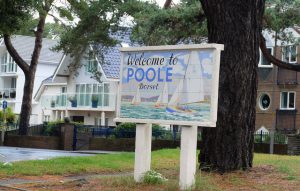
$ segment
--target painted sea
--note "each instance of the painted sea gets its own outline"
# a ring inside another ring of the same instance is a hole
[[[169,113],[171,112],[166,111],[166,107],[158,107],[160,108],[154,107],[155,103],[151,102],[142,102],[138,105],[132,105],[131,102],[122,102],[121,107],[120,117],[123,118],[149,119],[168,120],[189,121],[206,122],[210,121],[210,104],[208,103],[202,103],[192,104],[188,106],[190,110],[194,111],[192,112],[175,112]]]

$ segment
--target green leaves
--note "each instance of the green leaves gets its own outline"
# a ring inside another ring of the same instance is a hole
[[[300,23],[300,0],[267,0],[266,3],[266,8],[264,18],[264,28],[266,29],[275,31],[278,35],[279,39],[283,41],[290,42],[295,41],[295,39],[284,29],[292,27],[295,25],[299,25]]]
[[[33,0],[21,0],[23,1],[15,0],[1,0],[0,3],[0,31],[1,35],[5,33],[6,34],[13,34],[13,33],[21,28],[28,18],[30,18],[30,14],[32,10],[32,5],[34,4]]]
[[[133,34],[132,38],[138,42],[147,45],[160,45],[171,44],[197,42],[202,42],[207,35],[206,20],[199,1],[191,0],[187,0],[189,1],[184,1],[180,4],[173,7],[169,9],[163,9],[155,5],[141,2],[137,3],[134,10],[138,10],[139,7],[141,10],[131,13],[134,18],[136,24],[133,29]]]

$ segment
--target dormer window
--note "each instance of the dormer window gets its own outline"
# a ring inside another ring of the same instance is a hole
[[[293,46],[284,46],[282,49],[282,60],[286,62],[292,63],[296,63],[297,61],[297,48],[294,44]]]
[[[1,58],[1,72],[6,73],[16,73],[17,71],[17,65],[14,61],[13,59],[8,52]]]
[[[91,50],[89,53],[87,62],[85,66],[85,71],[91,73],[97,71],[98,62],[97,61],[93,52]]]
[[[262,52],[260,50],[260,56],[259,67],[267,67],[265,68],[271,67],[273,66],[271,62],[270,62],[264,57]],[[270,54],[273,55],[273,49],[272,47],[268,47],[267,49]]]

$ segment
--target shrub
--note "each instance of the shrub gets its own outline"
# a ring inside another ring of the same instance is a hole
[[[55,120],[57,121],[52,121],[44,124],[43,131],[42,129],[42,134],[48,136],[59,136],[60,134],[60,124],[63,123],[63,120]]]
[[[8,124],[12,124],[16,122],[16,116],[14,112],[13,114],[13,110],[9,107],[8,106],[6,113],[6,119]]]
[[[118,125],[114,130],[113,135],[117,138],[133,138],[135,137],[136,125],[135,123],[122,123]]]
[[[115,128],[113,134],[114,134],[116,138],[133,138],[135,137],[136,129],[136,124],[134,123],[121,123]],[[152,127],[152,136],[154,136],[156,138],[163,137],[165,131],[164,131],[162,127],[156,124],[153,124]]]
[[[164,136],[164,132],[165,132],[163,128],[159,125],[157,124],[153,124],[152,127],[152,136],[156,138],[157,139],[158,138],[162,138]]]
[[[8,124],[14,124],[16,121],[16,116],[14,112],[13,114],[13,110],[9,107],[7,107],[6,112],[6,120]],[[2,110],[0,110],[0,122],[3,123],[4,121],[4,114]]]
[[[143,178],[143,182],[147,184],[160,184],[168,180],[162,176],[163,175],[153,170],[149,170],[151,171],[147,171],[144,176]]]

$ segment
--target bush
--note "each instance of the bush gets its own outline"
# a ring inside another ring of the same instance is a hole
[[[60,124],[63,123],[63,120],[56,120],[58,121],[53,121],[45,123],[42,131],[42,134],[48,136],[59,136],[60,134]]]
[[[121,123],[115,128],[113,133],[116,138],[135,138],[136,128],[136,124],[134,123]],[[152,127],[152,136],[154,136],[156,138],[163,137],[164,133],[164,129],[160,126],[156,124],[153,124]]]
[[[165,132],[163,128],[159,125],[155,124],[153,124],[152,127],[152,136],[156,138],[157,139],[158,138],[162,138],[164,136],[164,132]]]
[[[16,122],[16,115],[10,107],[9,106],[6,110],[6,121],[8,125],[13,124],[17,123]],[[0,123],[3,124],[4,122],[4,114],[3,110],[0,110]]]
[[[144,176],[143,178],[143,182],[147,184],[160,184],[168,180],[162,176],[163,175],[153,170],[149,170],[151,171],[147,171]]]
[[[9,106],[6,110],[6,119],[8,124],[14,124],[16,121],[16,116],[14,112],[13,114],[13,111]]]
[[[114,130],[113,135],[117,138],[134,138],[135,136],[136,128],[136,124],[134,123],[122,123],[118,125]]]

